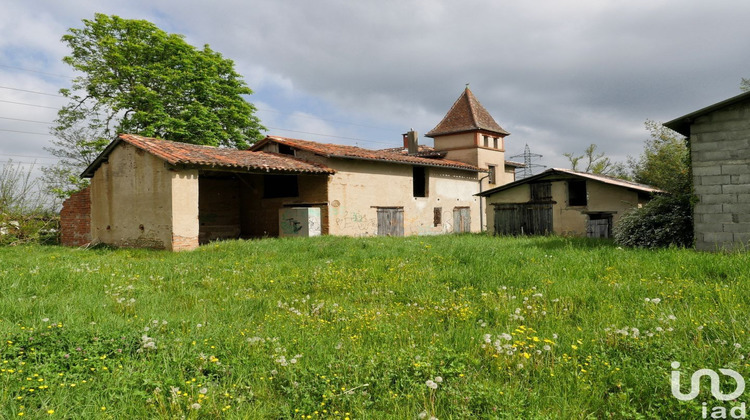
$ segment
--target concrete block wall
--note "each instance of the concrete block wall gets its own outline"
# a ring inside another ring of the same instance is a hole
[[[82,246],[91,242],[91,211],[90,190],[87,188],[72,195],[63,203],[60,213],[60,224],[61,244],[67,246]]]
[[[691,153],[695,194],[698,199],[694,211],[696,248],[700,250],[745,250],[750,248],[750,100],[702,115],[691,124]]]

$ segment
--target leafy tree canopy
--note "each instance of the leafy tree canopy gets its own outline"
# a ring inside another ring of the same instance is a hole
[[[70,88],[60,90],[71,101],[59,111],[54,133],[66,133],[69,138],[76,137],[75,131],[96,132],[108,140],[123,132],[199,144],[245,148],[262,137],[261,132],[264,128],[254,114],[255,108],[242,97],[253,92],[235,71],[233,62],[207,46],[197,49],[185,42],[181,35],[168,34],[146,20],[132,20],[97,13],[94,20],[83,20],[83,28],[73,28],[61,39],[72,51],[63,61],[84,74],[75,78]]]
[[[571,165],[572,170],[596,174],[608,175],[623,178],[628,178],[624,165],[618,162],[614,162],[602,152],[597,153],[597,144],[591,144],[584,150],[584,154],[580,155],[576,155],[572,153],[564,153]]]
[[[644,150],[638,159],[629,158],[628,163],[635,181],[641,183],[653,186],[675,194],[690,194],[691,184],[689,152],[685,138],[677,133],[652,120],[648,120],[644,123],[651,136],[644,142]]]

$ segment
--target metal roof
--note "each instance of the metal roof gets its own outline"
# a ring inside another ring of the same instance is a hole
[[[486,197],[500,191],[512,188],[516,186],[531,182],[554,175],[568,175],[580,178],[584,178],[633,190],[649,193],[664,193],[665,191],[659,189],[651,186],[621,179],[605,175],[588,173],[575,171],[568,169],[554,168],[550,168],[538,174],[476,194],[474,195]]]
[[[750,92],[746,92],[722,101],[698,110],[682,116],[663,124],[665,126],[687,137],[690,137],[690,126],[695,119],[709,113],[735,104],[750,99]]]

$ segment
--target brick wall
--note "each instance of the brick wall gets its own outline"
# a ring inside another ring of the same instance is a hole
[[[82,246],[91,242],[91,213],[90,192],[88,187],[86,189],[74,194],[64,202],[60,214],[60,222],[61,244],[67,246]]]

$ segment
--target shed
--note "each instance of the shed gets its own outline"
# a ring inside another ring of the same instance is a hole
[[[538,235],[553,234],[607,238],[611,237],[613,227],[624,213],[631,209],[639,207],[650,199],[653,194],[663,192],[653,187],[608,176],[581,172],[565,169],[552,168],[536,175],[479,193],[478,196],[486,197],[487,205],[487,221],[493,224],[492,233],[503,235]]]
[[[691,152],[694,192],[697,198],[694,208],[694,229],[696,249],[709,251],[720,250],[746,250],[750,241],[750,92],[746,92],[667,122],[665,126],[687,137]]]

